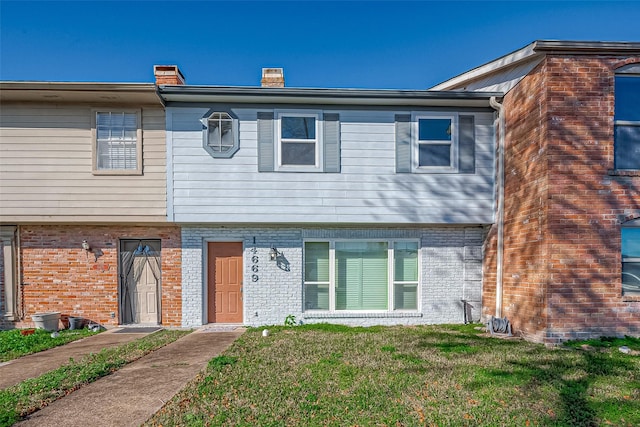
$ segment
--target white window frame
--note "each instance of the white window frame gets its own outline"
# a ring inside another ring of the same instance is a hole
[[[459,130],[458,132],[458,113],[452,112],[418,112],[412,114],[411,130],[412,138],[412,171],[415,173],[456,173],[459,171],[458,152]],[[419,151],[420,145],[443,145],[444,142],[440,140],[419,140],[419,120],[424,119],[450,119],[452,128],[451,137],[450,166],[419,166]]]
[[[302,274],[303,290],[303,312],[310,312],[340,314],[385,313],[416,313],[421,311],[421,304],[422,262],[422,248],[419,239],[390,239],[386,238],[378,239],[305,239],[303,242],[303,270]],[[336,280],[335,275],[336,271],[335,244],[338,242],[382,242],[387,243],[387,263],[388,261],[387,294],[388,298],[387,305],[387,310],[335,310],[335,303]],[[305,282],[305,276],[304,267],[306,259],[306,251],[304,250],[306,243],[329,243],[329,310],[317,309],[305,309],[306,287],[307,284],[325,284],[328,282]],[[416,293],[417,305],[416,309],[394,309],[395,284],[412,284],[415,282],[395,282],[395,271],[394,242],[404,242],[417,243],[418,248],[417,252],[418,260],[418,277]]]
[[[307,172],[321,172],[323,163],[323,140],[322,111],[298,110],[276,110],[275,115],[274,122],[276,162],[276,171]],[[315,165],[282,165],[282,148],[283,140],[281,136],[281,121],[282,117],[311,117],[315,119],[315,139],[311,140],[289,139],[285,139],[283,143],[291,142],[315,144]]]
[[[640,63],[627,65],[616,71],[614,79],[623,78],[631,78],[640,80]],[[634,120],[621,120],[616,117],[614,119],[614,159],[617,159],[618,155],[617,151],[616,130],[617,127],[640,127],[640,121]],[[639,170],[640,166],[635,168],[619,168],[616,163],[615,168],[621,170]],[[614,92],[614,97],[618,97],[618,94]],[[617,110],[613,112],[617,115]]]
[[[142,164],[143,149],[142,134],[142,118],[140,109],[97,109],[95,108],[91,110],[92,118],[91,128],[92,134],[92,171],[93,175],[142,175],[143,171]],[[101,113],[109,113],[113,114],[132,113],[136,114],[136,124],[137,128],[136,133],[136,169],[98,169],[98,162],[97,158],[98,154],[97,123],[97,116]]]
[[[623,224],[620,229],[621,245],[620,249],[621,257],[621,262],[620,266],[621,270],[622,293],[623,296],[640,296],[640,291],[635,291],[625,292],[624,287],[624,273],[622,273],[623,268],[625,263],[640,263],[640,257],[625,257],[622,253],[622,234],[625,230],[640,229],[640,220],[633,220]],[[637,277],[633,276],[635,279],[639,279]]]

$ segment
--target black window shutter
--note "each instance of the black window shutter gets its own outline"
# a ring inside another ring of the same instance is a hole
[[[459,152],[459,173],[475,173],[475,133],[474,116],[459,116],[459,144],[458,148]]]
[[[258,150],[258,172],[274,172],[274,152],[275,154],[274,139],[273,120],[274,116],[274,112],[257,112],[257,128]]]
[[[339,114],[329,113],[325,113],[323,117],[324,127],[323,137],[324,139],[324,172],[336,173],[340,173],[340,129]]]
[[[407,114],[399,114],[395,116],[396,157],[396,173],[411,173],[411,116]]]

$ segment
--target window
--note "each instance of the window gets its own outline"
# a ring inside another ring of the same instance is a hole
[[[622,295],[640,295],[640,224],[637,226],[626,226],[621,229],[622,253]]]
[[[142,173],[141,163],[142,151],[140,121],[140,111],[96,111],[94,116],[95,122],[93,128],[94,140],[93,149],[94,153],[93,162],[94,173],[125,173],[130,174]]]
[[[631,64],[616,71],[615,85],[615,169],[640,169],[640,64]]]
[[[304,276],[305,294],[304,310],[349,311],[369,311],[418,310],[418,257],[418,241],[325,241],[325,242],[305,242],[305,272]]]
[[[279,113],[277,122],[278,154],[278,168],[303,169],[319,169],[321,162],[319,115],[315,114],[285,113]]]
[[[450,118],[425,118],[418,120],[418,167],[452,167],[453,130],[453,120]]]
[[[340,173],[340,150],[340,127],[339,114],[330,112],[323,112],[306,110],[286,111],[270,111],[257,111],[258,172],[313,172]]]
[[[444,172],[453,172],[457,171],[458,164],[457,159],[457,116],[453,115],[435,115],[416,116],[414,123],[414,133],[415,137],[413,171]]]
[[[203,124],[203,136],[204,148],[213,158],[230,158],[239,150],[238,119],[228,111],[217,111],[209,110],[201,120]]]

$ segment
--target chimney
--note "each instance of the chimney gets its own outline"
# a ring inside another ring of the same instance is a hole
[[[281,88],[285,86],[283,68],[262,68],[262,74],[261,87]]]
[[[179,69],[176,65],[154,65],[155,85],[184,85],[185,83],[184,77]]]

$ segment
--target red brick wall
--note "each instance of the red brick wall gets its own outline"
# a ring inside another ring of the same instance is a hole
[[[612,176],[613,157],[614,69],[626,63],[639,62],[640,58],[623,58],[588,56],[555,56],[548,56],[505,97],[506,119],[505,182],[505,245],[503,311],[517,330],[530,339],[552,343],[570,339],[604,335],[640,334],[640,300],[621,296],[620,224],[622,220],[640,216],[640,176]],[[486,269],[495,268],[490,262],[495,246],[494,239],[488,241]],[[495,285],[485,285],[485,302],[495,298]]]
[[[22,294],[20,303],[23,315],[23,322],[17,326],[31,325],[31,315],[38,312],[59,311],[64,316],[72,315],[86,318],[104,325],[117,325],[119,316],[118,305],[118,261],[119,239],[137,238],[161,239],[162,298],[161,302],[162,324],[166,326],[181,326],[181,240],[179,226],[96,226],[24,225],[19,227]],[[86,253],[81,246],[86,238],[93,251]]]

